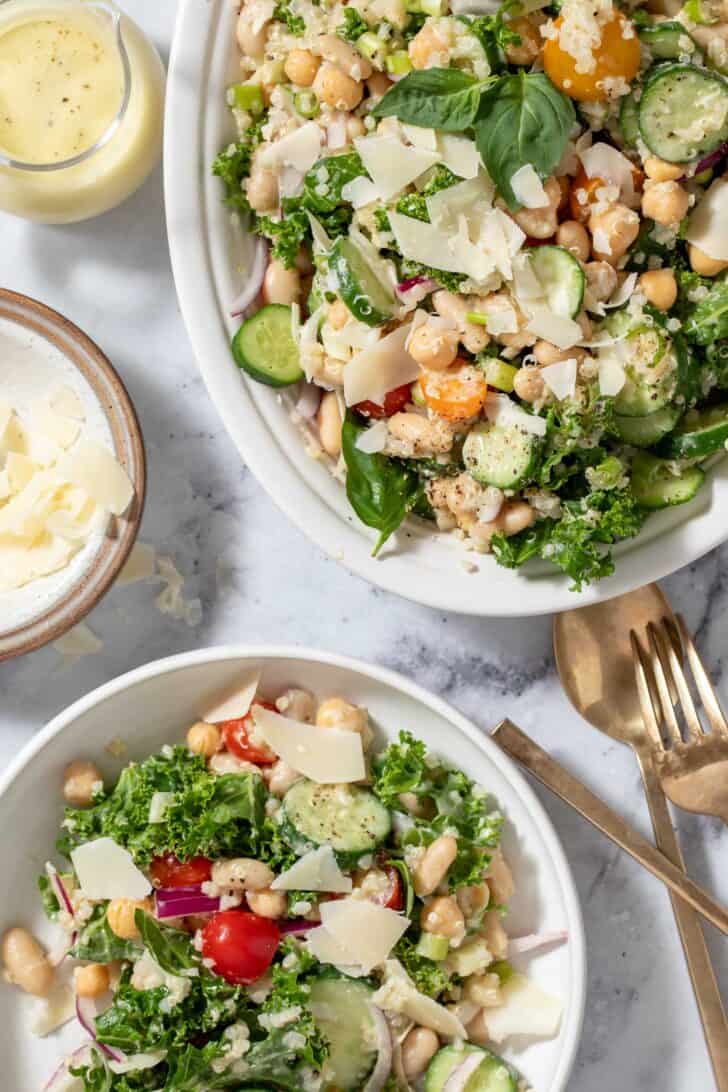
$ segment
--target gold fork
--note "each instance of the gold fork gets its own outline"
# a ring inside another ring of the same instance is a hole
[[[644,721],[652,741],[656,768],[663,790],[672,802],[688,811],[718,816],[728,823],[728,726],[715,692],[682,617],[676,614],[673,619],[666,616],[656,623],[651,622],[646,626],[647,648],[634,629],[630,633],[637,684]],[[683,664],[687,658],[708,731],[700,717]]]

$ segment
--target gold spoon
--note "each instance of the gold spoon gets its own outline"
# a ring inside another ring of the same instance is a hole
[[[643,632],[649,622],[659,623],[664,616],[673,617],[670,605],[655,583],[609,601],[555,615],[553,633],[557,669],[567,695],[578,712],[594,727],[634,749],[641,772],[657,845],[664,855],[684,870],[684,861],[655,768],[650,741],[643,719],[635,680],[630,630]],[[713,1068],[718,1092],[728,1092],[728,1024],[698,916],[679,898],[671,893],[673,909],[683,946]]]

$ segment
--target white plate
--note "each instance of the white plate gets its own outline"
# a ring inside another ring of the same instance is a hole
[[[376,536],[360,524],[350,508],[343,489],[322,464],[306,456],[300,435],[289,420],[286,397],[245,379],[233,364],[228,343],[236,325],[227,314],[228,305],[241,290],[250,249],[230,223],[230,212],[222,205],[220,183],[208,170],[217,152],[233,138],[224,90],[236,76],[235,7],[226,0],[181,0],[168,81],[165,145],[165,184],[168,230],[176,285],[184,318],[207,388],[244,460],[280,508],[324,551],[376,585],[436,608],[486,616],[518,616],[562,610],[609,598],[664,576],[704,554],[727,538],[728,471],[725,462],[711,473],[712,481],[691,504],[652,517],[640,538],[618,547],[616,575],[576,595],[569,591],[570,580],[544,563],[520,574],[499,567],[492,558],[467,553],[453,536],[437,535],[415,520],[375,560],[370,555]],[[470,561],[478,567],[476,572],[467,571]]]
[[[585,1001],[585,941],[578,899],[567,860],[547,815],[522,776],[494,743],[451,707],[395,673],[336,655],[298,649],[254,646],[210,649],[182,654],[144,666],[96,690],[59,715],[30,742],[0,782],[0,874],[13,880],[5,886],[0,917],[0,931],[20,922],[47,939],[53,934],[40,911],[35,880],[52,852],[62,814],[60,784],[63,767],[78,756],[93,759],[107,776],[115,776],[126,761],[142,759],[165,743],[180,741],[204,698],[227,688],[247,662],[263,666],[262,692],[274,696],[290,683],[309,687],[321,696],[339,693],[369,708],[381,741],[395,738],[401,728],[408,728],[490,790],[506,818],[503,847],[514,872],[516,892],[507,924],[513,935],[542,930],[569,930],[569,943],[555,950],[516,959],[542,987],[562,997],[565,1012],[558,1038],[504,1053],[520,1067],[536,1092],[563,1092],[578,1048]],[[85,1036],[75,1021],[51,1039],[35,1040],[26,1029],[31,1001],[0,982],[0,1056],[3,1062],[2,1092],[28,1092],[41,1089],[60,1053],[82,1044]],[[122,760],[112,758],[104,748],[120,736],[129,750]]]

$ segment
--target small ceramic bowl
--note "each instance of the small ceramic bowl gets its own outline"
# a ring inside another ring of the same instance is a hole
[[[120,517],[112,516],[100,545],[80,574],[49,606],[12,629],[3,629],[2,600],[0,595],[0,661],[30,652],[59,637],[81,621],[100,600],[113,583],[123,566],[135,541],[143,512],[146,488],[146,461],[141,428],[133,405],[121,380],[108,359],[96,344],[76,326],[57,312],[26,296],[0,288],[0,318],[48,341],[81,375],[91,389],[108,423],[116,458],[124,468],[134,487],[134,498],[126,512]]]

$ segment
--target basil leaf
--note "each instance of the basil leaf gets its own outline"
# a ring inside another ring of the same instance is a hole
[[[511,211],[517,211],[521,206],[511,187],[511,177],[521,167],[530,163],[544,179],[550,175],[561,160],[575,120],[575,112],[572,102],[556,88],[545,74],[521,72],[500,78],[482,97],[476,127],[476,142],[485,166]]]
[[[190,942],[189,934],[167,926],[162,926],[150,915],[141,910],[136,910],[134,916],[135,924],[141,936],[142,941],[160,967],[169,974],[178,975],[182,972],[196,966],[198,961]]]
[[[356,448],[356,440],[366,429],[352,412],[348,410],[342,431],[342,452],[347,468],[346,490],[348,499],[354,510],[363,523],[381,532],[373,553],[375,557],[382,546],[401,523],[419,499],[421,488],[417,474],[400,463],[379,453],[369,454]]]
[[[434,128],[446,131],[460,132],[472,126],[477,114],[483,85],[467,74],[457,69],[430,68],[411,72],[386,93],[371,113],[377,118],[395,116],[402,122],[428,128]]]

